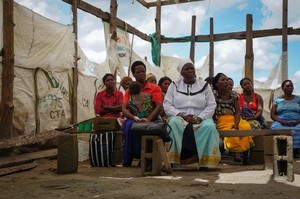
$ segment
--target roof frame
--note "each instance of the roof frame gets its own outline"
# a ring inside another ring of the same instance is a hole
[[[194,2],[205,1],[203,0],[161,0],[161,6],[174,5],[172,4],[183,3],[189,3]],[[149,2],[149,3],[144,0],[137,0],[137,2],[138,2],[144,6],[144,7],[148,8],[152,7],[156,7],[157,3],[157,1],[155,2]]]

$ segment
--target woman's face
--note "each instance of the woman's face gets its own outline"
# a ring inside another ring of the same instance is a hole
[[[125,91],[129,88],[129,86],[132,81],[128,81],[122,86]]]
[[[107,76],[104,83],[107,89],[108,88],[114,88],[115,86],[115,79],[111,76]]]
[[[244,81],[243,79],[242,85],[243,86],[241,86],[244,92],[252,92],[253,91],[253,87],[252,82],[247,79],[245,79]]]
[[[219,91],[220,90],[228,90],[228,80],[227,76],[222,75],[219,79],[216,85]]]
[[[146,71],[144,66],[142,65],[138,65],[138,67],[137,65],[133,74],[134,78],[135,76],[136,81],[141,82],[139,83],[144,83],[146,80]]]
[[[146,80],[149,82],[155,84],[157,83],[156,77],[155,76],[151,76]]]
[[[283,90],[285,94],[292,94],[294,89],[293,83],[289,81],[287,81],[284,85],[282,89]]]
[[[192,63],[188,63],[184,65],[181,71],[181,75],[186,79],[195,78],[195,68],[193,64]]]
[[[228,80],[228,89],[231,91],[233,88],[233,82],[230,78],[230,80]]]
[[[161,85],[162,86],[160,86],[163,93],[166,93],[171,82],[168,80],[164,80]]]

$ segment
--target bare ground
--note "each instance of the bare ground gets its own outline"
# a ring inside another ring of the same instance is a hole
[[[217,168],[212,168],[205,172],[197,170],[196,165],[182,166],[174,168],[172,175],[165,175],[157,177],[141,177],[140,168],[135,165],[129,168],[119,166],[107,168],[102,167],[91,168],[88,161],[79,163],[78,172],[73,174],[57,174],[56,169],[58,164],[56,160],[43,159],[37,161],[38,166],[33,169],[0,177],[0,199],[15,198],[25,199],[38,198],[73,198],[146,198],[249,198],[270,198],[274,199],[279,198],[298,199],[300,196],[300,175],[295,174],[295,182],[288,182],[284,179],[276,181],[272,179],[272,170],[264,170],[262,165],[243,166],[232,161],[228,160],[224,160],[219,164]]]

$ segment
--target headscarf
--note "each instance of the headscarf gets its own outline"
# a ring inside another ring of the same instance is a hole
[[[120,87],[121,85],[122,87],[129,81],[133,81],[131,77],[127,76],[125,76],[121,79],[120,83]]]
[[[181,71],[184,66],[185,65],[189,63],[190,63],[194,65],[194,63],[190,60],[192,59],[181,59],[179,62],[177,67],[177,71],[181,74]]]
[[[147,75],[146,73],[146,79],[147,81],[150,77],[154,77],[156,76],[152,73],[148,73]]]

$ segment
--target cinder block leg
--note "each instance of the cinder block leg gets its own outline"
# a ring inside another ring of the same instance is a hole
[[[294,170],[293,163],[294,163],[293,156],[293,146],[292,137],[290,136],[274,136],[273,141],[273,177],[274,179],[281,178],[285,178],[290,182],[294,181]]]
[[[169,159],[168,159],[166,150],[162,139],[159,139],[157,142],[158,150],[159,148],[160,155],[163,161],[164,165],[166,169],[167,174],[172,174],[172,168],[169,162]]]
[[[161,174],[162,166],[162,158],[160,154],[158,146],[156,142],[161,138],[157,136],[142,136],[141,156],[141,174],[142,176],[147,175],[159,175]]]
[[[69,135],[71,134],[66,134],[68,135],[63,135],[59,136],[58,141],[58,146],[57,165],[57,172],[61,174],[74,173],[76,173],[78,169],[78,146],[77,135],[75,134]]]

